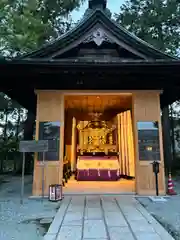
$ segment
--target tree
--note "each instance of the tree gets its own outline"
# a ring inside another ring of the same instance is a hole
[[[151,44],[158,49],[164,52],[170,53],[173,55],[177,55],[180,47],[180,23],[179,19],[180,13],[180,2],[177,0],[128,0],[120,9],[120,13],[115,15],[115,20],[123,26],[128,30],[140,38],[147,42]]]
[[[180,44],[180,23],[179,19],[180,13],[180,4],[179,0],[127,0],[125,4],[124,3],[120,9],[120,13],[115,14],[115,20],[132,33],[141,39],[148,43],[152,45],[163,52],[165,52],[175,56],[179,56]],[[171,111],[170,112],[171,131],[172,149],[173,159],[176,160],[175,145],[175,139],[176,131],[174,131],[174,117],[176,111],[176,116],[179,115],[179,110],[180,102],[176,102],[173,108],[170,106]],[[179,139],[179,137],[176,138]]]
[[[12,0],[2,0],[0,3],[0,44],[2,53],[6,55],[13,56],[29,52],[38,48],[48,41],[56,38],[63,33],[69,29],[71,25],[71,21],[68,17],[73,9],[79,7],[84,0],[22,0],[18,1]]]
[[[0,95],[0,121],[1,119],[0,126],[0,172],[4,172],[4,167],[9,166],[9,161],[4,161],[9,159],[11,160],[10,162],[14,161],[14,169],[15,171],[17,165],[16,160],[16,155],[19,155],[14,153],[18,150],[19,139],[22,137],[23,133],[23,126],[26,116],[26,110],[16,102],[11,100],[8,96],[1,92]],[[13,151],[13,156],[12,154]]]
[[[1,53],[6,56],[15,57],[31,51],[35,50],[40,47],[45,43],[51,40],[56,38],[68,30],[71,26],[71,20],[69,17],[70,14],[74,9],[79,7],[84,0],[21,0],[17,1],[13,0],[0,0],[0,47]],[[16,124],[9,121],[9,107],[7,112],[2,113],[6,123],[3,128],[5,135],[7,132],[7,126],[8,128],[12,127],[11,133],[16,133],[16,142],[20,131],[22,128],[21,116],[25,111],[20,107],[18,108],[14,106],[13,114],[11,111],[10,117],[15,119]],[[24,123],[24,139],[29,140],[33,139],[34,125],[35,121],[35,117],[31,112],[27,112],[27,117]],[[27,157],[26,162],[26,167],[25,165],[26,172],[30,172],[29,171],[31,159]],[[12,129],[16,125],[16,130]]]

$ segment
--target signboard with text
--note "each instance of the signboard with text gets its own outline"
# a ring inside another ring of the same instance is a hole
[[[138,122],[138,140],[139,156],[139,160],[144,161],[159,161],[160,159],[160,151],[159,138],[159,134],[158,123],[156,122]]]
[[[42,140],[47,140],[48,142],[48,152],[45,153],[45,161],[59,161],[59,157],[60,133],[60,122],[56,121],[58,122],[39,122],[39,139]],[[43,153],[39,152],[38,157],[38,161],[42,161],[43,157]]]
[[[29,152],[27,153],[34,152],[47,152],[48,150],[48,141],[46,140],[41,140],[35,141],[37,140],[33,140],[31,141],[20,141],[19,147],[19,151],[22,152]]]

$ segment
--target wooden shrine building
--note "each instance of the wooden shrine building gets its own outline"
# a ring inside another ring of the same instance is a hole
[[[133,192],[142,195],[155,195],[155,182],[151,164],[154,160],[160,162],[159,185],[160,194],[165,194],[166,188],[164,173],[164,160],[170,163],[171,157],[171,151],[169,142],[168,121],[168,104],[180,98],[180,72],[180,60],[159,51],[152,46],[133,35],[112,20],[110,11],[106,8],[106,0],[89,0],[89,6],[80,22],[72,29],[58,39],[33,52],[18,58],[0,60],[1,90],[7,94],[36,115],[36,140],[48,139],[52,148],[45,156],[47,163],[45,171],[45,188],[47,193],[49,184],[63,183],[63,166],[68,162],[74,177],[74,181],[82,182],[107,181],[116,182],[125,177],[133,181]],[[33,195],[41,195],[41,154],[35,154],[34,169]],[[163,115],[163,125],[161,121],[161,108]],[[166,130],[162,135],[162,125]]]

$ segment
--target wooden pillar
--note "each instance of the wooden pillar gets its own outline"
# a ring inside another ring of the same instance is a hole
[[[170,107],[166,106],[162,109],[162,124],[163,138],[164,154],[164,160],[167,172],[171,170],[172,165],[172,161],[171,144],[170,127],[170,121],[169,112],[169,108]]]
[[[159,98],[160,92],[156,91],[140,91],[133,94],[133,106],[132,110],[134,133],[134,138],[135,158],[135,162],[136,169],[135,173],[136,189],[136,193],[140,195],[156,195],[155,186],[155,179],[154,174],[152,170],[152,161],[143,161],[139,159],[138,136],[137,122],[153,122],[158,121],[159,127],[159,135],[160,157],[160,163],[159,184],[159,194],[164,195],[165,193],[165,188],[164,165],[163,147],[162,136],[162,132],[160,112],[160,103]]]
[[[60,165],[59,174],[59,183],[62,184],[63,174],[63,170],[64,154],[64,133],[65,117],[64,100],[64,94],[63,96],[62,94],[58,96],[59,104],[59,111],[60,117],[59,115],[60,125],[60,147],[59,145],[60,149],[59,158],[60,164],[57,165]]]
[[[39,123],[42,122],[59,122],[60,124],[60,130],[59,153],[59,159],[54,161],[53,160],[49,161],[46,159],[47,160],[45,170],[45,195],[48,195],[48,191],[50,183],[51,184],[61,184],[62,182],[63,167],[64,149],[64,97],[61,92],[55,91],[48,91],[38,90],[37,92],[36,90],[37,98],[37,107],[36,130],[36,140],[38,140],[39,136]],[[34,168],[33,183],[33,195],[41,195],[42,179],[42,167],[39,161],[38,160],[38,156],[39,155],[35,154]]]
[[[73,117],[72,122],[72,133],[71,148],[71,171],[73,172],[75,171],[76,159],[76,152],[77,144],[76,139],[77,141],[77,135],[76,137],[77,133],[76,124],[76,119],[77,118]]]

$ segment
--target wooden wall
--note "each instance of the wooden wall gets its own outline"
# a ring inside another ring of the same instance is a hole
[[[155,180],[154,175],[152,171],[152,162],[148,161],[140,161],[139,159],[138,146],[138,139],[137,122],[140,121],[158,121],[159,125],[160,147],[160,155],[161,159],[160,163],[159,184],[159,191],[161,195],[165,194],[165,188],[164,165],[163,151],[162,134],[161,124],[160,109],[160,96],[159,98],[160,93],[155,91],[154,92],[152,91],[148,92],[146,91],[142,92],[138,91],[140,92],[133,93],[133,109],[132,114],[133,112],[134,132],[134,144],[135,148],[136,170],[136,190],[137,194],[144,195],[154,195],[156,194],[155,189]]]
[[[152,172],[152,166],[149,161],[139,161],[138,149],[137,126],[137,121],[158,121],[159,123],[160,142],[161,158],[160,172],[159,176],[160,194],[165,194],[164,166],[163,155],[162,134],[160,112],[159,92],[155,91],[138,91],[136,92],[132,92],[133,96],[132,109],[133,131],[134,135],[135,168],[135,178],[136,190],[137,194],[144,195],[155,195],[155,184],[154,175]],[[49,193],[48,192],[48,185],[56,183],[61,183],[62,179],[63,160],[64,154],[64,93],[60,91],[45,91],[37,90],[37,108],[36,135],[36,139],[38,139],[39,125],[39,121],[60,121],[61,125],[60,130],[60,138],[59,161],[49,161],[46,166],[45,173],[45,194]],[[41,165],[37,162],[37,154],[35,157],[34,168],[33,195],[41,195],[41,191],[42,179],[41,177],[42,169]],[[67,147],[65,155],[68,155],[68,158],[71,158],[71,141],[73,140],[69,138],[65,140],[66,142],[66,147]],[[72,118],[70,117],[68,125],[70,128],[70,132],[72,132]]]
[[[39,122],[48,121],[60,121],[61,126],[60,127],[60,136],[59,157],[59,161],[50,161],[46,162],[45,173],[45,195],[49,194],[48,193],[48,186],[51,184],[61,183],[62,175],[63,154],[64,146],[63,139],[64,141],[64,96],[57,91],[40,91],[40,90],[36,92],[37,94],[37,106],[36,129],[36,140],[38,140],[39,126]],[[42,167],[37,160],[37,155],[36,153],[34,164],[34,168],[33,191],[33,195],[41,195],[42,189]]]

